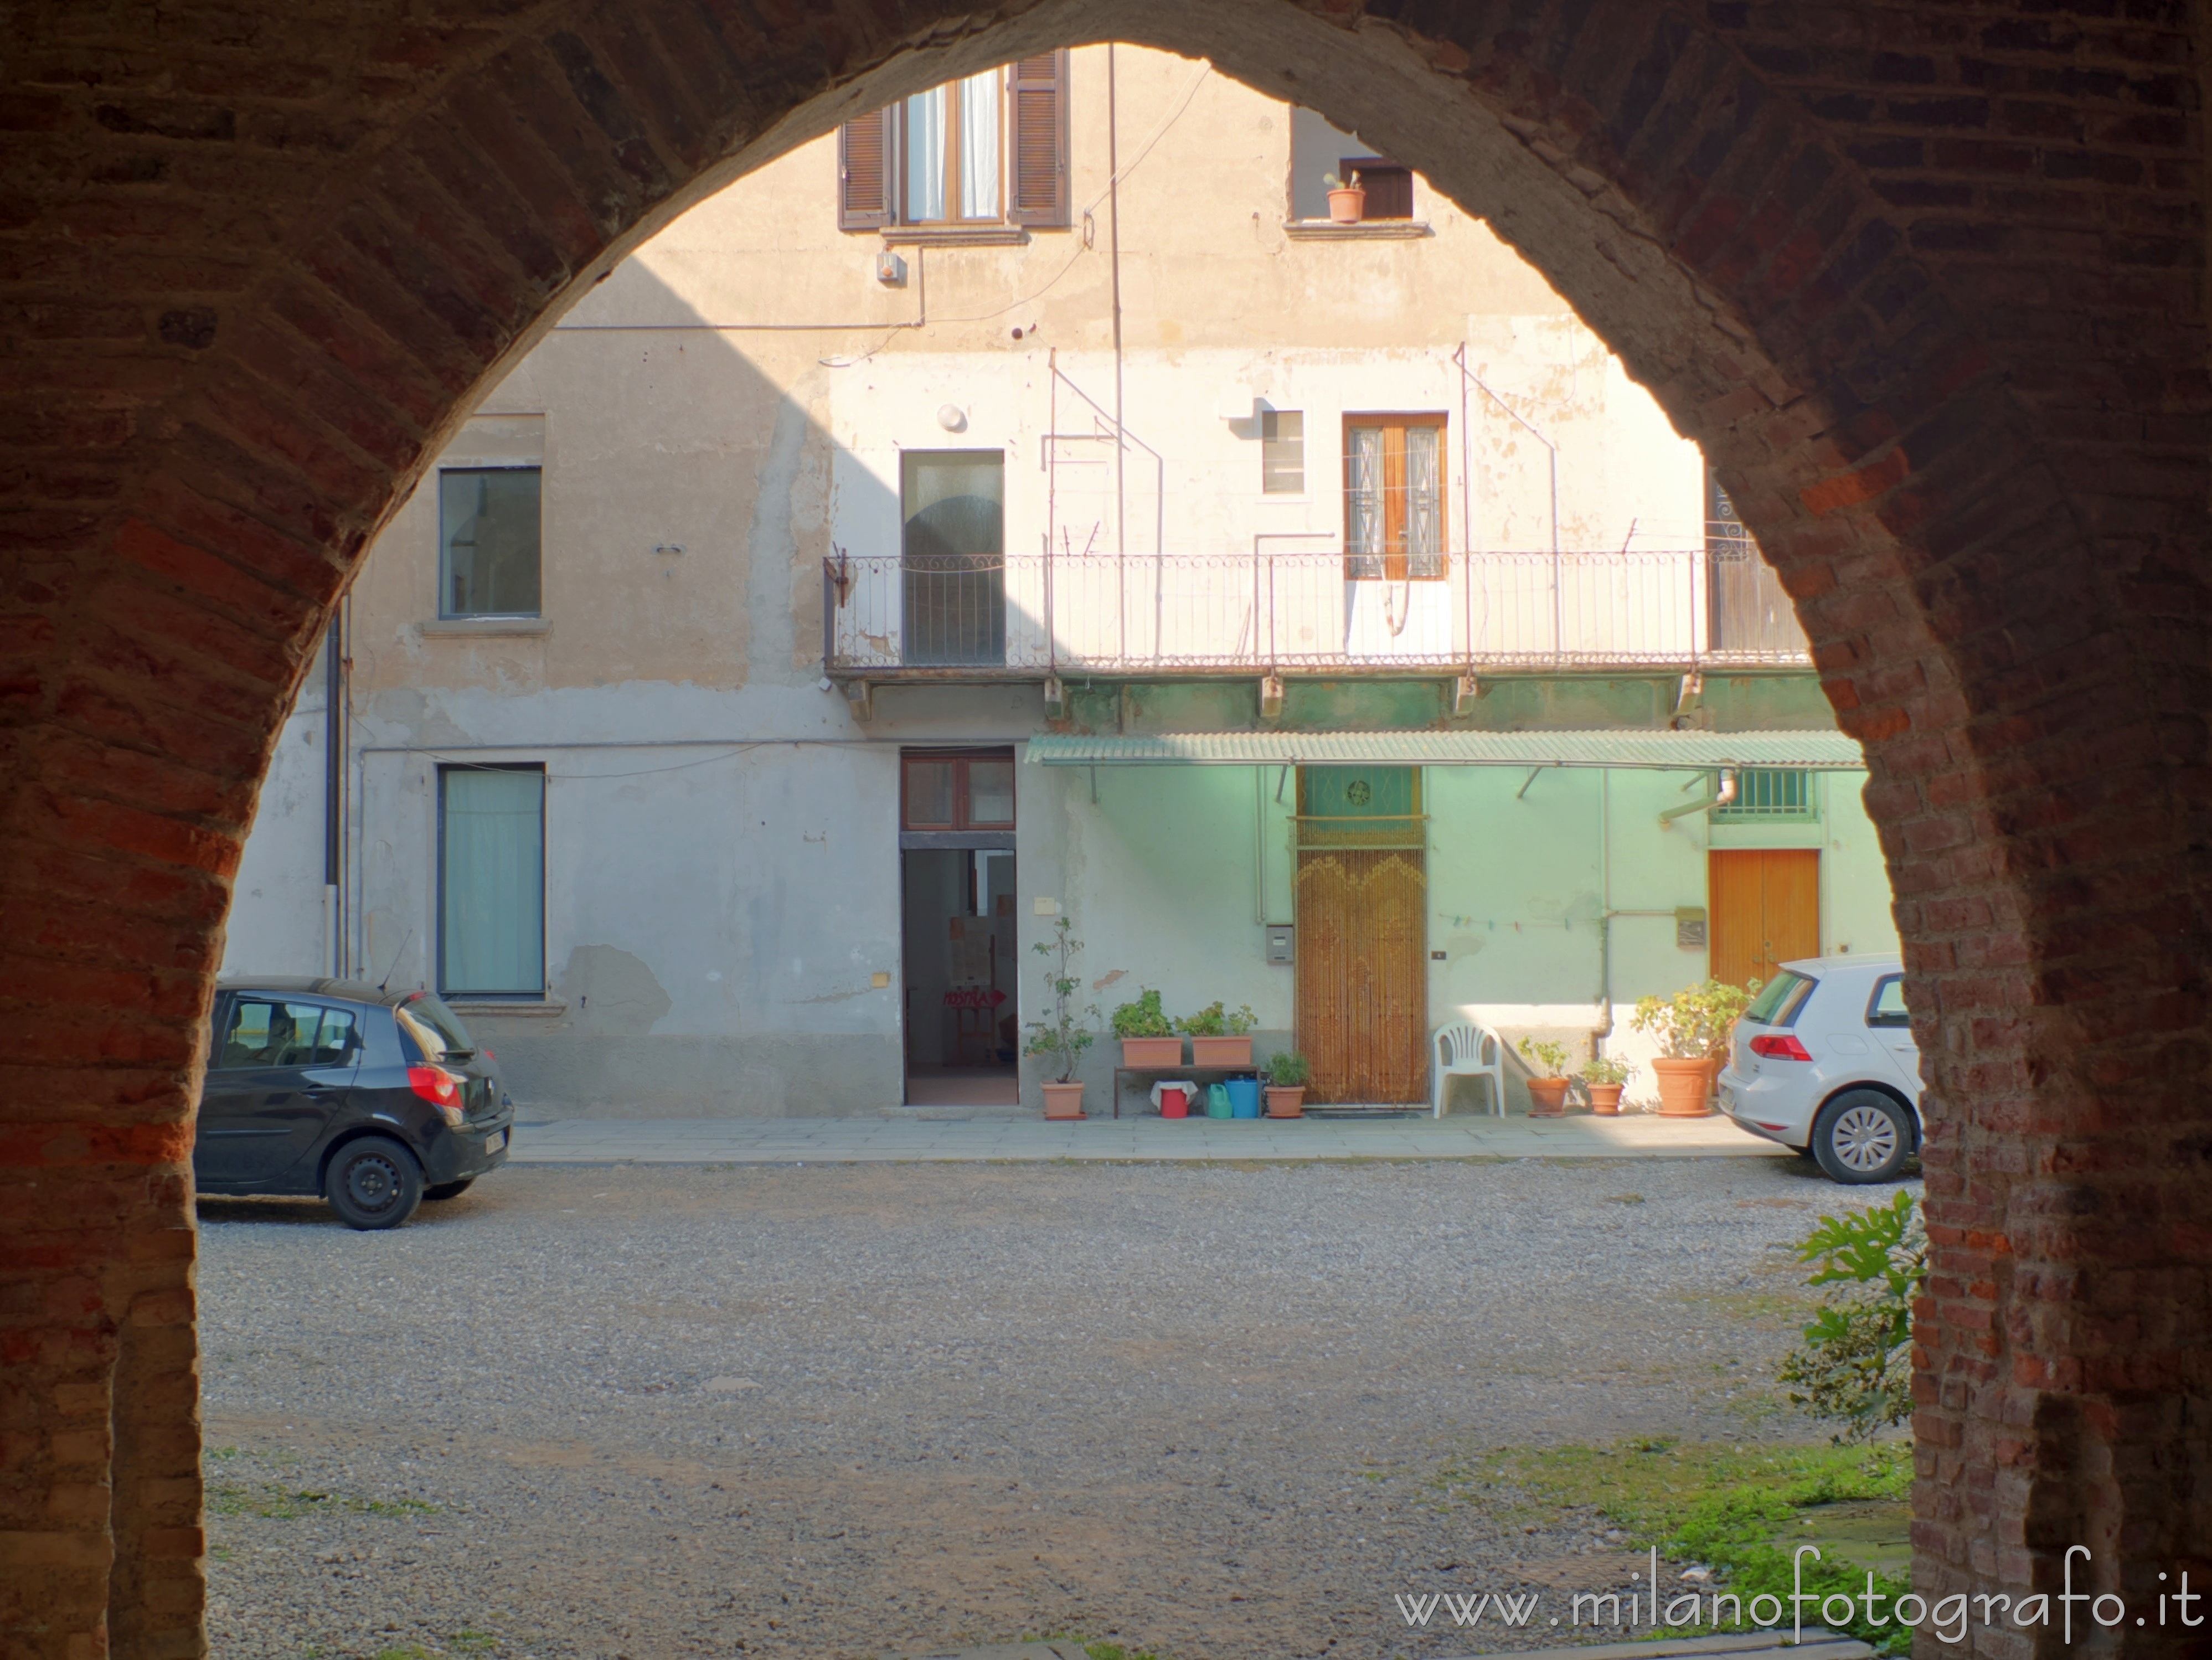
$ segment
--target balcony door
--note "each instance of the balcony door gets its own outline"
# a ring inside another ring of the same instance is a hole
[[[902,456],[902,663],[909,666],[1003,666],[1006,660],[1004,541],[1004,453],[990,451],[907,451]]]

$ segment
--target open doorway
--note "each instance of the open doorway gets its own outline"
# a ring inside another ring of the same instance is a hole
[[[921,1106],[1017,1106],[1019,1099],[1017,1065],[1018,1030],[1013,753],[1009,750],[909,751],[902,756],[902,982],[906,1104]]]

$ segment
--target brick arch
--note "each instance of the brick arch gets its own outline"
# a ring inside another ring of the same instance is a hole
[[[1319,106],[1414,163],[1540,267],[1718,463],[1797,603],[1839,718],[1867,745],[1923,1053],[1934,1061],[1929,1190],[1937,1266],[1922,1319],[1918,1574],[1925,1586],[2042,1584],[2069,1542],[2097,1550],[2096,1578],[2148,1607],[2160,1569],[2206,1562],[2212,1455],[2206,1006],[2206,423],[2202,142],[2193,9],[2123,19],[2098,0],[2066,9],[1653,7],[1630,0],[1096,0],[863,9],[816,0],[564,0],[388,18],[257,3],[143,24],[11,12],[0,233],[7,536],[0,662],[0,1172],[17,1227],[0,1350],[11,1496],[10,1637],[54,1655],[191,1653],[199,1603],[189,1106],[230,879],[270,746],[321,621],[376,528],[483,386],[626,250],[702,195],[860,106],[1052,43],[1115,36],[1202,56],[1264,89]]]

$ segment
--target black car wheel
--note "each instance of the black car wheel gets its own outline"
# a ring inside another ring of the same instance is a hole
[[[382,1137],[367,1137],[346,1144],[331,1161],[325,1181],[325,1195],[343,1222],[357,1230],[380,1230],[398,1226],[412,1215],[424,1195],[421,1169],[412,1154],[398,1142]]]
[[[1844,1091],[1822,1107],[1811,1134],[1810,1151],[1826,1175],[1841,1184],[1865,1184],[1897,1179],[1913,1147],[1912,1125],[1906,1110],[1889,1096],[1875,1090],[1862,1089]]]
[[[423,1197],[428,1201],[435,1201],[448,1200],[460,1195],[471,1187],[476,1178],[470,1177],[431,1185],[424,1190]]]

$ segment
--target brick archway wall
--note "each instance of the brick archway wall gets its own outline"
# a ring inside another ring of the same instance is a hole
[[[0,1628],[11,1651],[62,1659],[199,1652],[198,1490],[189,1114],[229,883],[270,744],[321,620],[377,526],[482,386],[621,253],[703,193],[863,105],[1052,43],[1116,36],[1203,56],[1267,90],[1317,106],[1406,158],[1520,246],[1708,449],[1796,600],[1843,723],[1867,745],[1931,1090],[1928,1182],[1936,1267],[1923,1314],[1917,1578],[1925,1589],[2044,1587],[2069,1543],[2094,1550],[2094,1582],[2152,1608],[2163,1570],[2212,1577],[2212,1105],[2207,1105],[2207,419],[2198,19],[2187,5],[1650,6],[1638,0],[1085,0],[864,8],[816,0],[551,0],[393,15],[256,3],[143,14],[18,7],[5,21],[0,210],[0,1213],[9,1226],[0,1316]],[[2048,1631],[1976,1639],[1991,1655],[2058,1651]],[[2133,1654],[2183,1644],[2155,1622],[2115,1634]]]

